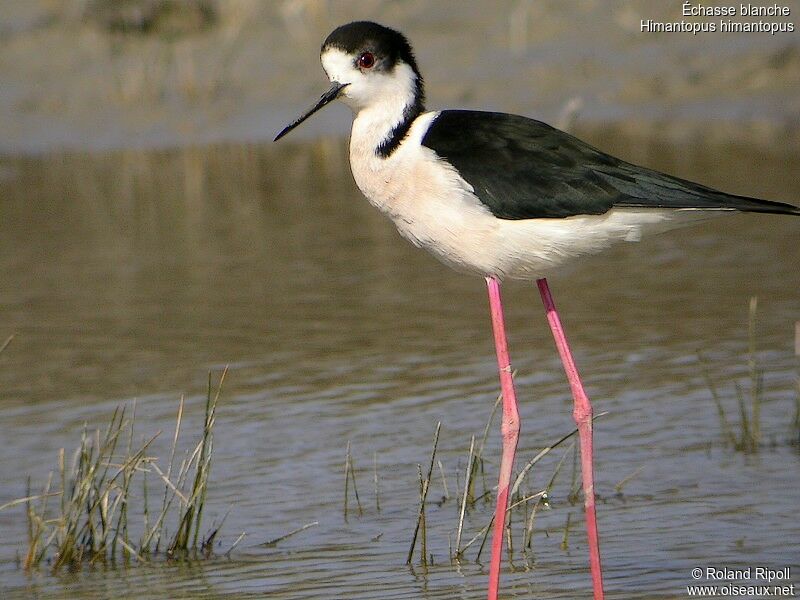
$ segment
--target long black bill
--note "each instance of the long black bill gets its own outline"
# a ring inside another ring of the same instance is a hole
[[[342,89],[348,85],[347,83],[343,84],[334,81],[329,89],[322,95],[317,103],[307,111],[286,127],[275,137],[273,141],[277,141],[310,117],[314,113],[338,97]]]

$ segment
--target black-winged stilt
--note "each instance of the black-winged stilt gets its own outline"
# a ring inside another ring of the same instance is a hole
[[[579,430],[590,563],[595,600],[604,598],[595,508],[592,449],[592,408],[577,371],[545,276],[569,259],[598,252],[619,241],[638,241],[642,235],[687,225],[714,212],[737,211],[800,215],[797,206],[734,195],[622,161],[546,124],[517,115],[460,110],[425,111],[423,81],[409,43],[401,33],[372,22],[354,22],[335,29],[321,46],[321,63],[332,84],[315,105],[276,135],[276,141],[331,101],[341,98],[355,113],[350,141],[350,162],[355,181],[368,200],[390,218],[404,237],[456,269],[486,277],[503,400],[502,453],[493,536],[488,597],[496,600],[509,484],[520,426],[507,346],[499,283],[504,278],[536,281],[574,399],[573,415]]]

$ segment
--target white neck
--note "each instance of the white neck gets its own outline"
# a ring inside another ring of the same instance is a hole
[[[361,153],[376,154],[379,146],[388,140],[397,126],[402,123],[405,118],[405,112],[409,104],[406,98],[396,96],[387,98],[380,104],[366,107],[356,112],[352,128],[351,141],[351,149],[356,145]]]
[[[355,116],[351,141],[351,148],[355,143],[364,154],[375,154],[383,143],[390,139],[395,128],[406,120],[414,107],[419,103],[417,96],[420,92],[421,86],[418,76],[409,65],[401,61],[396,64],[389,70],[362,70],[355,66],[354,57],[337,48],[328,48],[322,53],[321,60],[329,79],[345,85],[339,98],[353,110]]]

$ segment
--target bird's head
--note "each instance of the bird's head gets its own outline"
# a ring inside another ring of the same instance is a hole
[[[331,84],[316,104],[280,132],[275,139],[281,138],[317,111],[335,99],[341,99],[357,113],[370,107],[385,106],[389,110],[415,104],[422,105],[424,101],[423,81],[418,69],[410,44],[401,33],[373,22],[359,21],[340,26],[331,33],[324,42],[321,49],[321,62]]]

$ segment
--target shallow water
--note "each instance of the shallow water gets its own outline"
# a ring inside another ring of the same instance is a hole
[[[354,189],[340,141],[301,146],[240,146],[2,159],[0,163],[0,338],[16,334],[0,361],[0,504],[24,494],[27,473],[40,485],[55,465],[58,448],[75,448],[84,425],[103,427],[115,405],[137,398],[137,433],[171,432],[180,395],[187,396],[187,431],[197,432],[208,371],[231,365],[218,413],[208,519],[228,513],[217,557],[205,562],[118,566],[73,573],[23,572],[14,561],[25,545],[24,511],[20,507],[0,512],[0,586],[3,598],[383,598],[482,598],[486,573],[471,550],[459,567],[448,562],[448,536],[455,541],[457,501],[428,505],[428,548],[435,562],[426,568],[404,564],[417,512],[417,463],[427,464],[436,421],[443,423],[439,452],[454,497],[472,434],[480,436],[498,389],[483,281],[453,273],[403,241]],[[799,360],[794,354],[795,323],[800,317],[800,223],[788,217],[730,216],[619,248],[573,266],[550,281],[596,410],[609,412],[596,425],[598,511],[609,596],[624,598],[684,598],[692,567],[792,567],[800,573],[797,481],[800,458],[790,423],[794,415]],[[571,429],[571,400],[534,288],[511,283],[504,288],[523,426],[519,457],[524,461]],[[634,160],[734,192],[798,202],[798,158],[729,147],[672,148],[586,131],[592,142]],[[582,510],[569,502],[570,457],[552,494],[552,508],[538,515],[531,566],[519,557],[502,577],[508,597],[573,598],[590,594]],[[716,383],[731,420],[737,420],[735,381],[748,393],[747,306],[750,296],[758,295],[757,356],[764,373],[763,452],[749,457],[725,447],[705,373]],[[351,440],[364,514],[342,518],[344,454]],[[467,515],[467,540],[491,518],[491,503],[480,503]],[[557,450],[533,473],[532,492],[544,486],[564,450]],[[494,479],[500,439],[494,427],[489,443],[486,479]],[[319,524],[270,548],[257,545],[314,520]],[[378,462],[381,508],[376,510],[372,480],[373,456]],[[222,555],[242,530],[249,535],[228,559]],[[560,546],[568,514],[571,522],[568,550]],[[168,442],[159,439],[151,453],[164,458]],[[438,478],[430,493],[433,501],[444,493]],[[635,472],[620,496],[613,486]]]

